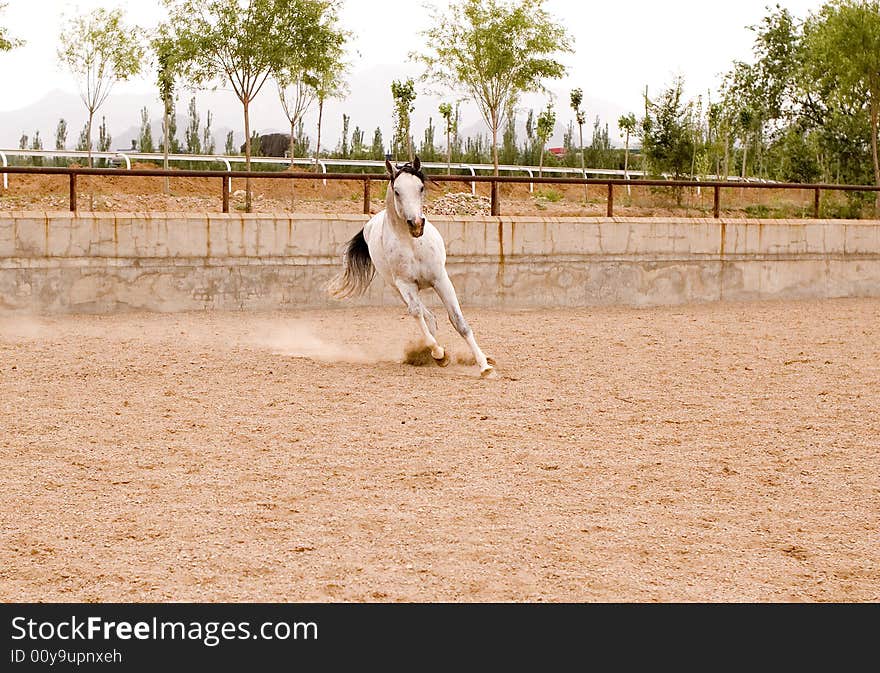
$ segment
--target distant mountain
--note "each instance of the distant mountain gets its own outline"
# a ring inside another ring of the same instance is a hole
[[[17,149],[22,133],[32,138],[35,130],[39,130],[44,148],[55,148],[55,132],[59,119],[64,118],[67,123],[67,145],[69,149],[75,146],[80,133],[87,121],[87,114],[84,105],[77,94],[54,89],[36,103],[17,110],[0,112],[0,147]],[[155,101],[155,96],[145,94],[141,95],[111,96],[103,108],[99,110],[93,125],[93,139],[97,138],[98,129],[102,117],[106,117],[111,134],[114,135],[114,123],[121,125],[125,121],[137,119],[141,108],[145,106],[159,106]]]
[[[380,128],[387,148],[392,136],[392,102],[390,87],[392,81],[419,77],[416,66],[398,64],[373,67],[350,76],[350,94],[343,100],[328,100],[323,108],[322,149],[335,148],[340,142],[343,113],[351,116],[349,134],[358,126],[363,130],[366,144],[371,143],[375,129]],[[54,89],[36,103],[17,110],[0,112],[0,148],[17,148],[22,133],[31,138],[38,129],[45,149],[54,148],[56,125],[61,117],[68,123],[67,148],[73,148],[88,117],[78,94]],[[162,106],[156,94],[112,93],[97,115],[93,132],[93,143],[102,117],[106,117],[114,149],[128,149],[139,133],[141,109],[146,106],[149,111],[154,142],[158,144],[161,134]],[[223,152],[227,130],[233,130],[236,148],[244,142],[241,105],[231,92],[222,90],[193,92],[185,90],[180,92],[176,107],[179,140],[183,138],[189,101],[195,95],[202,128],[208,108],[212,111],[215,143],[218,152]],[[258,133],[289,132],[289,123],[283,113],[274,86],[268,84],[251,107],[251,125]],[[413,136],[418,144],[431,117],[436,128],[435,142],[439,147],[444,144],[438,105],[454,99],[430,94],[417,82],[418,95],[412,121]],[[607,122],[612,143],[620,144],[616,121],[626,110],[611,102],[587,96],[584,102],[589,124],[585,125],[585,144],[591,138],[593,121],[598,114],[603,125]],[[558,124],[548,146],[561,145],[564,131],[573,115],[568,105],[568,90],[550,88],[555,95]],[[488,136],[489,132],[472,103],[463,101],[461,134]],[[518,138],[521,143],[525,137],[524,126],[528,109],[534,109],[536,114],[546,105],[546,97],[531,94],[523,97],[518,114]],[[303,123],[313,149],[317,136],[317,106],[313,105]]]

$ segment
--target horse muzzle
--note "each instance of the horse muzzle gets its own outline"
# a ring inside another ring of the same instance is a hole
[[[407,220],[407,225],[408,223],[410,233],[413,238],[418,238],[422,236],[424,232],[424,218],[416,218],[414,219]]]

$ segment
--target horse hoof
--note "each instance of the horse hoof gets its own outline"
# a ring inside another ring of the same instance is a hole
[[[495,359],[487,356],[486,360],[489,365],[493,367],[497,365],[497,363]]]
[[[495,369],[491,366],[487,366],[485,369],[481,370],[480,375],[483,378],[492,378],[495,374]]]
[[[434,358],[437,365],[441,367],[446,367],[450,364],[451,360],[449,356],[448,352],[444,352],[443,358]]]

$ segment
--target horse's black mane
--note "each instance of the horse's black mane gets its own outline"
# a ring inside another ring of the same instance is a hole
[[[406,163],[401,165],[396,166],[398,173],[408,173],[415,176],[425,183],[427,178],[424,173],[421,169],[416,170],[411,162]]]

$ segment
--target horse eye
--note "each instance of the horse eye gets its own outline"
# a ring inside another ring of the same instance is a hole
[[[399,191],[395,189],[394,192],[396,196],[399,196]]]

